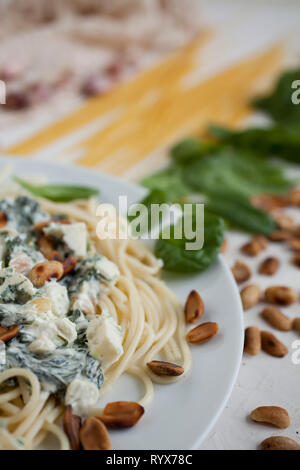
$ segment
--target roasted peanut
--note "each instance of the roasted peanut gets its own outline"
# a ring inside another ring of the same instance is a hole
[[[67,224],[71,224],[71,221],[68,219],[52,219],[42,222],[39,223],[34,226],[34,230],[38,232],[42,232],[45,227],[52,223]]]
[[[108,403],[104,409],[103,415],[98,418],[108,427],[113,428],[128,428],[133,426],[137,423],[144,413],[144,409],[139,403],[127,401],[118,401],[116,402]]]
[[[288,352],[288,350],[285,345],[278,340],[271,332],[265,331],[261,331],[261,339],[262,349],[269,354],[275,357],[284,357]]]
[[[296,238],[291,238],[288,242],[289,246],[293,251],[300,252],[300,239]]]
[[[300,225],[298,225],[294,228],[293,233],[293,234],[296,238],[300,238]]]
[[[244,245],[243,245],[241,249],[243,253],[248,255],[251,256],[257,256],[260,252],[266,248],[268,243],[266,238],[265,237],[261,235],[257,235],[249,242]]]
[[[244,311],[252,307],[258,303],[260,301],[262,294],[261,288],[258,285],[254,284],[250,284],[242,289],[240,294]]]
[[[0,327],[0,341],[5,342],[6,342],[14,338],[18,333],[18,326],[11,326],[6,328],[1,326]]]
[[[264,243],[263,245],[262,241],[259,236],[255,236],[257,237],[253,237],[249,242],[242,246],[242,252],[250,256],[255,256],[259,254],[264,248]]]
[[[278,258],[274,257],[268,257],[262,262],[259,268],[259,272],[260,274],[271,275],[275,274],[278,269],[279,265],[279,261]]]
[[[68,405],[64,413],[63,420],[63,427],[66,434],[69,440],[70,446],[72,450],[78,450],[81,448],[80,439],[79,435],[81,426],[81,420],[80,416],[78,416],[72,413],[72,406]]]
[[[196,290],[192,290],[188,296],[186,302],[184,310],[186,322],[189,323],[193,323],[197,321],[202,317],[204,310],[204,306],[202,298]]]
[[[273,306],[267,306],[261,313],[262,317],[271,325],[279,330],[284,331],[288,331],[292,329],[292,320],[281,312],[279,309]]]
[[[242,253],[243,253],[249,256],[257,256],[262,250],[261,246],[258,242],[252,241],[250,241],[242,246],[241,249]]]
[[[268,236],[269,240],[273,241],[274,242],[284,242],[292,238],[292,233],[286,230],[276,230]]]
[[[38,239],[37,240],[37,246],[38,244],[40,250],[45,257],[46,258],[50,261],[54,260],[62,262],[62,257],[59,252],[55,249],[53,243],[51,239],[45,235],[40,235]]]
[[[285,197],[272,195],[268,194],[261,194],[259,195],[253,196],[251,199],[251,203],[255,206],[265,211],[270,212],[274,210],[279,208],[284,207],[287,205],[287,201]]]
[[[0,228],[2,228],[6,226],[8,219],[8,218],[5,212],[0,212]]]
[[[209,340],[217,334],[218,330],[218,323],[212,322],[206,322],[194,328],[187,333],[187,341],[192,344],[201,344]]]
[[[47,262],[42,262],[35,265],[30,272],[29,277],[31,281],[35,287],[40,287],[44,285],[47,280],[54,279],[60,280],[63,275],[63,266],[61,262],[55,261],[45,261]]]
[[[254,356],[255,355],[256,355],[260,352],[261,348],[261,341],[260,330],[255,326],[250,326],[245,329],[244,351],[244,352]]]
[[[300,253],[296,253],[292,258],[292,262],[296,267],[300,267]]]
[[[233,275],[237,283],[242,283],[246,281],[250,278],[251,274],[251,271],[247,264],[241,261],[237,261],[231,269]]]
[[[60,254],[57,250],[54,250],[48,254],[47,259],[50,261],[56,261],[63,262],[62,260],[62,256]]]
[[[271,286],[265,290],[265,299],[266,301],[274,304],[283,305],[289,305],[298,301],[298,296],[297,292],[293,289],[289,287],[285,286]]]
[[[65,276],[75,269],[75,268],[77,264],[77,259],[73,256],[69,256],[62,261],[64,271],[63,275]]]
[[[262,249],[266,249],[268,245],[268,241],[266,237],[262,235],[257,235],[253,237],[253,239],[254,241],[259,243]]]
[[[250,417],[253,421],[258,422],[271,424],[276,427],[281,428],[287,428],[290,424],[290,420],[288,412],[283,408],[276,406],[261,406],[251,411]]]
[[[58,251],[54,249],[53,243],[52,242],[50,238],[44,235],[42,235],[38,238],[37,243],[38,245],[40,250],[44,256],[44,257],[50,261],[54,260],[58,261],[62,261],[62,257]]]
[[[183,367],[173,363],[162,361],[155,360],[148,362],[147,365],[151,371],[155,374],[159,376],[177,376],[181,375],[185,372],[184,371]]]
[[[294,440],[290,438],[282,436],[273,436],[264,440],[261,444],[261,449],[264,450],[300,450],[300,445]]]
[[[293,329],[294,329],[300,333],[300,318],[298,317],[294,319],[293,322]]]
[[[279,229],[284,230],[292,231],[293,230],[295,225],[294,220],[293,218],[288,215],[281,212],[279,213],[280,212],[273,214],[273,217]]]
[[[85,450],[109,450],[111,447],[111,443],[110,438],[104,423],[95,417],[88,417],[85,421],[81,428],[79,433],[82,446]]]
[[[42,254],[48,259],[48,256],[54,251],[54,247],[52,241],[45,235],[40,235],[37,240],[37,244]]]

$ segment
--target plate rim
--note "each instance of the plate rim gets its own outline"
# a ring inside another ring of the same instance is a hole
[[[200,435],[195,443],[191,448],[191,450],[197,450],[200,446],[205,440],[216,424],[220,417],[233,391],[234,386],[236,385],[237,379],[241,364],[243,355],[244,337],[244,320],[242,304],[240,294],[232,273],[223,256],[220,253],[218,256],[218,260],[227,273],[227,274],[232,281],[233,292],[235,293],[236,299],[240,307],[239,311],[240,325],[240,343],[239,347],[240,353],[235,366],[233,374],[232,373],[231,383],[228,387],[223,399],[220,403],[218,409],[215,414],[211,421],[207,426],[205,431]]]

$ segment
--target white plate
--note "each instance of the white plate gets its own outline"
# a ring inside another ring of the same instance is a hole
[[[204,274],[190,276],[165,276],[168,285],[173,289],[183,302],[191,289],[198,289],[205,302],[205,312],[202,321],[216,321],[219,325],[219,333],[213,340],[204,345],[192,347],[193,365],[190,375],[176,384],[165,386],[155,386],[155,400],[135,429],[112,432],[112,440],[114,449],[197,449],[217,420],[229,397],[236,379],[240,363],[243,344],[243,316],[239,293],[230,271],[221,256]],[[40,161],[10,158],[1,158],[0,163],[9,162],[15,164],[15,174],[21,176],[45,173],[50,182],[76,183],[98,187],[101,191],[101,199],[117,205],[119,195],[127,195],[130,203],[139,200],[144,193],[144,189],[136,185],[90,170],[68,166],[54,165]],[[126,375],[116,385],[109,398],[118,399],[137,399],[139,390]]]

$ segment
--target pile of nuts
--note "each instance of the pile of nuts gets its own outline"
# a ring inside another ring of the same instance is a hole
[[[260,406],[252,411],[250,415],[250,419],[255,422],[272,425],[273,426],[282,429],[288,428],[290,424],[290,418],[288,412],[283,408],[276,406]],[[261,450],[300,450],[300,445],[294,440],[288,437],[282,436],[272,436],[262,441],[261,446]]]
[[[204,322],[188,331],[186,338],[190,344],[201,344],[207,342],[217,334],[219,328],[217,322]],[[200,320],[204,312],[204,304],[200,295],[196,290],[192,290],[188,296],[186,301],[184,310],[186,323],[191,324],[195,323]],[[184,373],[183,367],[177,364],[163,361],[153,360],[147,363],[147,365],[151,372],[160,376],[178,376]]]
[[[144,408],[136,402],[122,401],[108,403],[105,407],[102,415],[98,417],[89,417],[85,419],[83,423],[80,416],[73,414],[71,405],[67,406],[64,414],[63,421],[64,430],[69,439],[71,450],[77,450],[81,449],[88,450],[109,450],[111,447],[111,441],[108,433],[107,428],[120,429],[129,428],[135,426],[144,413]]]
[[[277,209],[287,206],[300,206],[300,189],[295,189],[285,198],[266,195],[256,196],[252,202],[257,206],[270,212],[276,222],[278,229],[267,238],[261,235],[257,235],[241,247],[241,252],[245,255],[254,257],[262,253],[270,243],[286,243],[294,253],[291,259],[293,265],[300,268],[300,227],[295,224],[293,218]],[[270,326],[282,332],[294,330],[300,334],[300,317],[292,319],[283,313],[279,308],[289,306],[299,301],[299,295],[293,288],[283,285],[271,285],[264,290],[257,284],[251,283],[242,288],[240,292],[243,309],[247,310],[262,302],[269,304],[262,309],[260,316]],[[255,356],[262,350],[273,357],[282,358],[289,352],[287,348],[271,331],[261,330],[256,326],[248,326],[245,330],[244,353]],[[271,424],[279,428],[287,428],[291,422],[286,410],[277,406],[262,406],[252,411],[250,417],[253,421]],[[300,445],[292,439],[282,436],[274,436],[264,440],[261,444],[261,450],[300,450]],[[238,284],[247,282],[252,277],[252,271],[245,261],[237,260],[232,268],[233,276]],[[267,256],[258,266],[258,273],[267,276],[272,276],[277,272],[280,266],[279,258],[272,256]]]

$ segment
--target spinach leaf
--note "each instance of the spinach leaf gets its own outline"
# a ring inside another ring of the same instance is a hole
[[[292,87],[292,83],[296,80],[300,80],[300,68],[292,70],[283,73],[277,82],[273,91],[267,96],[258,98],[253,101],[253,106],[256,108],[265,112],[272,117],[274,121],[283,125],[300,127],[300,106],[293,103],[291,98],[292,94],[295,90]]]
[[[241,142],[245,142],[245,148],[233,148],[231,141],[237,134],[218,127],[217,134],[227,141],[220,143],[209,155],[201,154],[195,139],[184,141],[183,145],[178,147],[182,153],[180,159],[168,168],[147,178],[145,183],[153,189],[143,202],[148,208],[152,203],[174,202],[178,201],[185,202],[195,193],[205,198],[209,209],[229,222],[231,226],[254,233],[270,234],[276,227],[274,221],[268,214],[254,207],[248,200],[254,195],[263,193],[278,194],[283,194],[293,186],[294,182],[288,179],[280,167],[254,154],[255,144],[252,152],[247,149],[248,135],[241,134]],[[189,157],[185,160],[183,155],[186,148]],[[261,139],[263,146],[265,140]]]
[[[20,309],[20,305],[16,304],[6,304],[0,303],[0,325],[3,327],[9,327],[15,325],[27,325],[33,323],[34,318],[27,313],[25,314],[22,310],[22,306]]]
[[[155,204],[171,204],[172,202],[171,198],[174,196],[174,192],[169,193],[168,191],[156,188],[153,188],[149,193],[139,204],[143,204],[147,208],[147,212],[144,214],[132,215],[132,212],[129,212],[128,217],[129,222],[132,223],[137,216],[139,220],[135,222],[140,226],[138,228],[141,235],[143,235],[155,228],[156,224],[153,224],[151,213],[151,206]],[[161,224],[162,220],[162,215],[157,224]],[[131,208],[132,211],[135,207],[134,205]]]
[[[0,201],[0,211],[5,213],[8,217],[9,223],[16,228],[19,233],[27,232],[29,237],[33,229],[33,225],[36,223],[46,219],[47,215],[42,211],[38,202],[29,197],[21,195],[12,200],[8,199],[4,199]]]
[[[65,348],[57,349],[51,354],[36,354],[29,351],[26,344],[22,344],[15,340],[10,342],[6,352],[6,363],[3,369],[14,367],[28,368],[34,372],[42,383],[51,384],[54,391],[64,390],[67,385],[83,370],[86,365],[86,352],[77,350],[70,348]]]
[[[103,384],[104,380],[104,375],[99,361],[88,354],[86,358],[86,365],[82,372],[83,375],[92,382],[100,389]]]
[[[77,337],[74,343],[74,345],[80,349],[84,349],[87,348],[87,344],[86,331],[89,323],[85,316],[79,309],[76,309],[71,311],[68,315],[68,319],[74,323],[75,323],[76,327]]]
[[[220,143],[227,145],[231,145],[236,148],[250,150],[261,157],[266,157],[275,156],[279,158],[297,163],[300,163],[300,129],[281,127],[277,125],[266,128],[251,128],[240,131],[234,131],[216,126],[210,126],[209,131],[212,135],[218,139]]]
[[[157,202],[158,198],[161,198],[160,202],[181,202],[185,196],[191,193],[191,189],[184,181],[182,177],[182,173],[181,169],[177,166],[171,166],[153,174],[149,176],[142,180],[142,185],[151,190],[151,192],[142,202],[148,206],[148,205],[152,200]]]
[[[217,190],[225,194],[235,194],[236,196],[249,197],[256,194],[265,193],[284,193],[290,188],[292,184],[284,175],[282,170],[278,167],[270,163],[255,156],[252,152],[244,151],[239,151],[225,146],[224,148],[213,154],[205,156],[184,167],[183,172],[183,176],[185,183],[189,185],[197,191],[203,192],[207,194],[213,193]]]
[[[171,156],[174,162],[178,164],[185,164],[218,150],[220,146],[216,143],[205,141],[195,138],[188,138],[181,141],[171,149]]]
[[[83,186],[65,185],[33,185],[17,177],[13,179],[25,189],[37,197],[41,197],[56,202],[67,202],[79,199],[87,199],[91,197],[99,194],[99,190],[92,188]]]
[[[21,344],[15,339],[9,343],[6,352],[6,364],[0,367],[0,371],[13,367],[18,367],[27,368],[33,371],[42,383],[51,386],[53,392],[64,391],[67,386],[73,379],[81,374],[97,385],[99,388],[102,386],[104,378],[100,362],[90,356],[85,350],[72,348],[59,348],[50,354],[37,354],[29,351],[26,344]]]
[[[155,249],[155,253],[157,257],[162,259],[164,264],[164,269],[175,272],[188,273],[197,273],[206,270],[216,258],[223,242],[224,234],[224,223],[223,219],[211,213],[205,208],[204,223],[204,244],[202,248],[198,250],[186,250],[185,244],[192,241],[184,238],[180,239],[175,239],[174,236],[175,226],[171,226],[171,235],[170,239],[164,239],[160,238],[156,243]]]
[[[165,203],[169,202],[170,204],[173,200],[172,197],[172,193],[169,193],[168,191],[157,188],[153,188],[149,193],[141,202],[141,204],[145,205],[146,207],[150,209],[152,204],[156,204]]]
[[[276,224],[273,218],[268,214],[250,204],[246,198],[240,197],[236,197],[236,195],[232,195],[219,193],[220,194],[210,195],[207,207],[213,212],[221,216],[235,227],[254,233],[260,233],[266,235],[268,235],[276,230]]]

